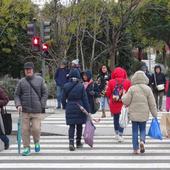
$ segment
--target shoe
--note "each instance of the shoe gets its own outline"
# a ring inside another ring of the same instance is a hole
[[[77,143],[76,141],[76,147],[78,148],[82,148],[83,146],[83,142],[82,144],[79,140]]]
[[[164,110],[160,108],[159,111],[162,112]]]
[[[7,150],[9,149],[9,142],[8,142],[4,144],[4,149]]]
[[[22,155],[25,156],[29,156],[31,154],[30,149],[30,147],[25,147],[23,152]]]
[[[119,139],[119,135],[117,134],[115,134],[115,140],[118,140]]]
[[[74,145],[69,145],[69,150],[71,151],[75,151],[75,149]]]
[[[118,136],[118,142],[121,143],[124,141],[123,137],[122,136]]]
[[[61,109],[61,106],[59,106],[55,109]]]
[[[40,144],[39,143],[35,143],[35,152],[40,152]]]
[[[133,153],[134,154],[136,155],[140,153],[139,152],[138,150],[134,150]]]
[[[144,153],[145,151],[144,142],[142,140],[140,143],[140,153]]]
[[[105,110],[102,110],[102,114],[101,118],[105,118],[106,116]]]

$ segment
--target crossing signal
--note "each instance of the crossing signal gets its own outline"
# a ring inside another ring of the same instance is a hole
[[[44,21],[43,24],[43,38],[44,42],[50,40],[51,36],[50,37],[51,31],[51,27],[50,29],[51,25],[51,22],[49,21]]]
[[[32,42],[33,46],[39,46],[40,44],[40,38],[38,37],[33,37]]]
[[[42,45],[42,50],[44,51],[48,51],[48,44],[44,43]]]

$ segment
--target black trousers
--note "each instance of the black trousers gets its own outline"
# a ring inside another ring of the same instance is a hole
[[[69,144],[75,145],[74,144],[74,140],[75,128],[76,130],[76,142],[81,141],[82,134],[82,130],[83,128],[82,124],[71,124],[73,125],[69,125],[69,133],[68,131],[69,135]]]

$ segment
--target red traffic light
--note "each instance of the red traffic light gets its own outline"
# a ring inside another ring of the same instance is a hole
[[[42,43],[42,50],[44,51],[48,51],[48,44],[44,43],[43,45]]]
[[[38,37],[33,37],[32,40],[33,45],[35,46],[39,46],[40,44],[40,38]]]

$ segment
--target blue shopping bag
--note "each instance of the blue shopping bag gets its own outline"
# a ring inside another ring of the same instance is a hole
[[[162,140],[162,135],[159,123],[157,118],[153,118],[149,129],[148,136],[152,137],[150,138],[158,139]]]

